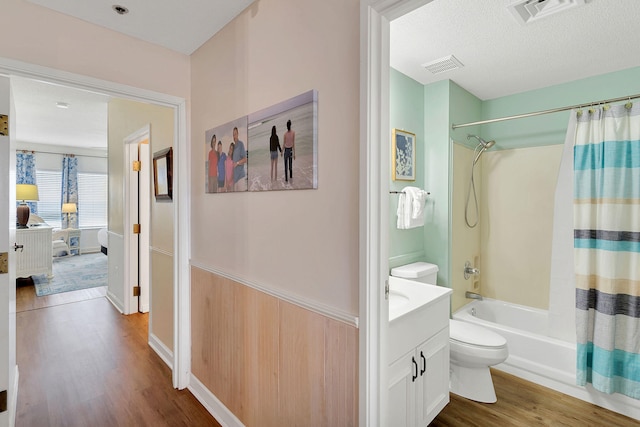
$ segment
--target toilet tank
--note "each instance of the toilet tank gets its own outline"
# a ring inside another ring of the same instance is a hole
[[[391,276],[413,280],[424,283],[436,285],[437,279],[438,265],[425,262],[416,262],[409,264],[396,267],[391,269]]]

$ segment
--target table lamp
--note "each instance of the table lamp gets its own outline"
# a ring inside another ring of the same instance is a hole
[[[30,212],[29,206],[24,201],[37,201],[39,200],[37,184],[16,184],[16,199],[21,201],[17,208],[17,218],[18,228],[27,228]]]
[[[77,211],[77,207],[76,203],[63,203],[62,208],[62,213],[66,213],[67,215],[67,228],[69,228],[69,214],[72,213],[76,213]]]

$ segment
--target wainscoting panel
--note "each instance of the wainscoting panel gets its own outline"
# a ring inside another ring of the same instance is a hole
[[[357,391],[358,331],[355,327],[308,310],[213,273],[192,266],[191,270],[192,300],[192,374],[246,426],[317,425],[357,426]]]

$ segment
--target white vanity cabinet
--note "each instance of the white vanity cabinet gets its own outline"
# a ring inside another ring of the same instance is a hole
[[[447,327],[425,342],[392,363],[389,368],[390,385],[389,390],[389,419],[390,425],[408,427],[423,427],[428,425],[449,402],[449,331]]]
[[[449,402],[449,372],[450,354],[449,335],[450,289],[426,284],[416,284],[416,291],[411,290],[413,285],[401,279],[391,285],[391,293],[405,295],[409,301],[418,300],[420,292],[431,294],[425,298],[426,302],[415,308],[390,318],[388,335],[389,387],[388,425],[407,427],[426,427]]]

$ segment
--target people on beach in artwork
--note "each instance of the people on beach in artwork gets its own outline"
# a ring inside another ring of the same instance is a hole
[[[234,126],[233,133],[233,140],[234,146],[232,160],[233,158],[233,191],[247,191],[247,184],[245,166],[247,159],[247,152],[243,141],[238,139],[238,128]]]
[[[278,135],[277,136],[276,126],[274,125],[272,129],[270,140],[270,148],[271,170],[271,181],[277,180],[277,171],[278,155],[278,151],[282,154],[282,148],[281,148]]]
[[[216,141],[217,139],[215,133],[210,140],[210,150],[208,154],[208,166],[207,189],[207,193],[214,193],[218,192],[218,162],[219,154],[218,154]]]
[[[225,192],[229,192],[233,191],[234,177],[234,163],[233,159],[234,149],[234,143],[232,142],[229,147],[228,155],[225,161]]]
[[[212,193],[242,191],[247,191],[247,186],[246,173],[247,153],[244,142],[238,139],[238,128],[234,126],[233,133],[233,142],[229,143],[228,153],[223,152],[223,142],[221,138],[219,141],[214,133],[210,141],[210,150],[208,154],[207,193]]]
[[[295,160],[295,131],[291,131],[291,119],[286,122],[287,130],[283,136],[284,158],[284,173],[286,182],[293,179],[293,160]]]

